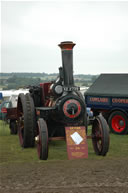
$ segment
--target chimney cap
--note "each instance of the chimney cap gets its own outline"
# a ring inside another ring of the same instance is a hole
[[[76,44],[71,41],[63,41],[65,42],[61,42],[58,46],[63,50],[72,50],[73,48]]]

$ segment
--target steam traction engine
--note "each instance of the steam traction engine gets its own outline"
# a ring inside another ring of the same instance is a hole
[[[59,75],[54,82],[42,83],[38,86],[31,87],[28,94],[20,94],[18,98],[18,105],[17,109],[18,117],[18,130],[20,143],[23,148],[33,147],[36,141],[37,145],[37,149],[39,158],[45,160],[48,158],[48,144],[49,140],[56,139],[65,139],[65,127],[78,127],[83,126],[86,134],[87,134],[87,126],[86,105],[84,101],[83,97],[79,90],[79,87],[74,86],[73,69],[73,47],[76,45],[72,42],[62,42],[59,46],[62,52],[62,67],[59,68]],[[94,148],[97,155],[104,155],[108,152],[109,144],[109,135],[106,122],[103,117],[100,115],[94,118],[92,126],[92,134],[91,136]]]

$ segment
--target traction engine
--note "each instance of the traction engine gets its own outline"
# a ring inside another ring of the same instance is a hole
[[[73,47],[76,45],[72,42],[68,41],[66,42],[62,42],[58,45],[61,49],[62,57],[62,67],[59,68],[59,74],[55,81],[50,82],[42,83],[38,86],[34,86],[30,87],[29,93],[25,95],[21,93],[18,98],[18,105],[17,109],[18,119],[18,132],[20,144],[23,148],[34,147],[36,141],[39,159],[47,160],[48,156],[48,144],[50,140],[57,139],[65,139],[65,127],[84,126],[87,135],[87,124],[86,105],[83,96],[80,91],[80,88],[74,85],[73,68]],[[92,124],[92,134],[90,138],[92,138],[93,146],[95,151],[97,155],[104,155],[108,152],[109,144],[109,135],[106,122],[104,118],[99,114],[94,120]]]

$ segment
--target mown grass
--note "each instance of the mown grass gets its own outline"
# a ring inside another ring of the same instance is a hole
[[[10,131],[8,125],[4,122],[0,121],[0,164],[16,162],[44,162],[38,159],[36,147],[35,148],[31,148],[23,149],[19,144],[19,142],[18,135],[10,135]],[[89,154],[88,159],[117,159],[128,158],[128,135],[123,136],[111,134],[110,137],[110,146],[108,154],[104,157],[96,155],[93,149],[92,142],[92,140],[88,139],[88,150]],[[67,160],[66,142],[64,141],[52,141],[49,145],[49,156],[47,161],[58,160]]]

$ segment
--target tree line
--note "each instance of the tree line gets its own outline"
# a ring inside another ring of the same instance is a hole
[[[58,75],[57,73],[50,74],[44,73],[0,73],[0,88],[2,88],[4,90],[14,89],[25,88],[31,85],[31,86],[38,85],[42,82],[47,82],[55,80]],[[91,75],[77,74],[79,75],[74,75],[75,84],[81,86],[90,86],[95,80],[98,76],[99,75]]]

